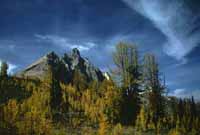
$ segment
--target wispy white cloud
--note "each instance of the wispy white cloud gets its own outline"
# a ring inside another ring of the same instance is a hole
[[[43,41],[49,42],[58,47],[61,47],[63,49],[70,49],[77,48],[81,51],[88,51],[96,46],[96,44],[92,42],[87,42],[77,43],[73,42],[67,38],[62,37],[53,35],[40,35],[36,34],[35,37],[40,40]]]
[[[151,0],[153,1],[145,0],[121,0],[123,1],[129,6],[136,11],[145,17],[151,20],[155,26],[156,27],[166,36],[167,40],[167,42],[163,44],[163,49],[166,54],[173,57],[178,60],[181,61],[183,60],[185,62],[186,57],[195,47],[199,45],[200,39],[199,40],[200,33],[195,32],[191,34],[191,32],[195,27],[192,21],[196,19],[195,17],[190,11],[183,1],[179,0]]]
[[[170,95],[168,96],[175,96],[181,98],[191,98],[193,96],[195,100],[200,101],[200,89],[191,90],[183,89],[176,89],[168,94]]]

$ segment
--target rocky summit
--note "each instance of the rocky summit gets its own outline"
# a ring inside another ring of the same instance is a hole
[[[105,78],[104,74],[102,73],[100,69],[96,67],[86,58],[81,57],[79,50],[76,48],[72,50],[73,51],[69,54],[65,53],[63,57],[59,57],[55,52],[51,52],[47,54],[26,68],[22,71],[19,72],[15,75],[18,77],[28,78],[32,78],[43,79],[48,71],[49,66],[50,67],[55,71],[58,78],[63,82],[71,82],[73,77],[74,77],[76,71],[82,75],[86,78],[88,82],[93,81],[103,81]]]

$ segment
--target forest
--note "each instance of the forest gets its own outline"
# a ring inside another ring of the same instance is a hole
[[[0,73],[0,135],[87,135],[174,135],[200,135],[200,103],[191,98],[183,99],[176,97],[168,96],[164,75],[160,72],[158,63],[155,56],[149,53],[142,56],[139,53],[137,46],[125,42],[121,42],[116,45],[115,50],[112,55],[115,68],[109,70],[109,79],[104,79],[101,81],[88,81],[84,74],[75,68],[70,83],[64,83],[60,78],[59,71],[48,65],[48,70],[44,78],[40,79],[25,77],[19,77],[8,74],[8,64],[2,61]]]

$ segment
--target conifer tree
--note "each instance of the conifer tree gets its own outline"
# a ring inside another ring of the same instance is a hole
[[[113,55],[113,59],[115,64],[117,68],[118,75],[121,80],[122,93],[123,97],[122,109],[122,122],[125,124],[134,124],[136,119],[137,114],[139,111],[139,106],[140,102],[139,98],[140,86],[140,76],[141,76],[140,72],[140,68],[138,60],[138,54],[137,47],[133,45],[125,43],[120,42],[116,47],[116,50]]]
[[[147,127],[147,113],[145,112],[145,108],[142,104],[141,110],[140,108],[140,112],[137,117],[136,126],[137,130],[141,131],[145,131]]]
[[[100,114],[99,128],[98,133],[100,135],[104,135],[108,134],[109,122],[108,124],[107,119],[105,115],[104,114]]]
[[[58,79],[57,80],[55,73],[56,75],[54,68],[53,70],[52,66],[49,65],[48,68],[47,74],[45,79],[44,81],[46,82],[50,89],[50,103],[52,111],[58,111],[60,107],[62,100],[62,95],[60,83]]]
[[[2,62],[1,65],[0,76],[6,77],[8,75],[7,72],[8,68],[8,64],[6,62]]]
[[[135,80],[139,74],[139,70],[138,55],[137,47],[134,45],[129,44],[121,42],[116,46],[116,50],[113,54],[113,60],[117,68],[117,73],[119,76],[121,81],[121,85],[124,87],[130,87],[131,83],[131,81],[132,83],[134,78]],[[131,74],[131,72],[136,74],[137,76],[133,77],[133,74]]]
[[[191,107],[191,113],[192,117],[191,115],[192,119],[193,120],[196,118],[197,114],[196,108],[196,104],[194,100],[194,97],[192,96],[190,105]]]
[[[159,120],[161,120],[164,116],[165,112],[164,107],[165,106],[164,101],[163,94],[165,89],[165,85],[163,84],[162,84],[159,71],[158,65],[156,61],[155,56],[150,54],[146,54],[144,58],[143,75],[144,86],[145,94],[146,94],[148,99],[149,113],[152,121],[156,129]]]

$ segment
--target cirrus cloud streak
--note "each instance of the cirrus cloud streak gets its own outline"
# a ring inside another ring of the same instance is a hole
[[[195,24],[195,19],[196,21],[199,17],[198,13],[197,15],[193,14],[185,2],[181,0],[153,0],[150,2],[147,0],[123,0],[126,4],[139,13],[145,17],[152,21],[152,22],[155,26],[157,28],[165,35],[167,40],[163,45],[163,49],[166,54],[174,58],[179,61],[186,61],[187,56],[193,49],[199,45],[200,39],[199,40],[200,32],[196,30],[197,24]]]

